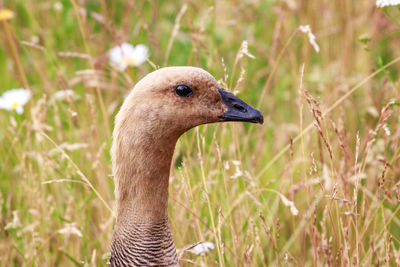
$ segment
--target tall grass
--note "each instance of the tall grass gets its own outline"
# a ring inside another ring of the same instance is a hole
[[[172,1],[2,0],[0,6],[13,10],[16,16],[11,20],[1,22],[0,73],[0,91],[22,87],[31,89],[33,96],[22,115],[0,110],[0,261],[2,266],[105,266],[113,225],[114,188],[111,174],[109,150],[114,117],[125,95],[137,81],[156,66],[189,65],[203,67],[247,102],[260,108],[267,121],[262,126],[236,123],[201,126],[188,132],[178,142],[171,171],[169,214],[175,242],[181,256],[180,265],[223,266],[341,266],[400,265],[400,182],[399,69],[400,62],[399,11],[395,8],[377,9],[373,1],[294,1],[290,0],[278,1]],[[107,50],[123,41],[146,44],[151,50],[150,62],[122,73],[112,70],[107,61]],[[183,249],[199,241],[211,241],[219,247],[205,256],[197,256]],[[55,101],[54,92],[71,88],[81,100]],[[318,54],[310,44],[307,35],[299,30],[299,25],[310,25],[320,49]],[[240,48],[246,39],[254,59],[247,57]]]

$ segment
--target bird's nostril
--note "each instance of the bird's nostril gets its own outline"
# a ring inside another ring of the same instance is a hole
[[[233,107],[238,110],[242,112],[247,112],[247,109],[244,107],[238,104],[234,104]]]

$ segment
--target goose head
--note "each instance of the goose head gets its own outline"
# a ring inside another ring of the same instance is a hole
[[[117,204],[117,220],[113,236],[110,266],[134,266],[138,265],[165,266],[178,266],[178,260],[169,227],[167,215],[169,175],[172,158],[176,142],[185,131],[202,124],[227,121],[241,121],[257,123],[263,123],[263,117],[261,113],[221,87],[212,75],[202,69],[193,67],[169,67],[160,69],[149,74],[137,83],[135,87],[127,97],[116,117],[111,151]]]
[[[131,122],[137,124],[140,120],[144,125],[150,135],[161,135],[165,137],[171,135],[178,137],[186,131],[198,125],[226,121],[240,121],[258,123],[263,123],[263,116],[259,111],[253,108],[237,97],[220,86],[214,77],[204,70],[196,67],[167,67],[155,71],[149,74],[137,83],[135,87],[125,101],[120,113],[127,120],[136,120]]]

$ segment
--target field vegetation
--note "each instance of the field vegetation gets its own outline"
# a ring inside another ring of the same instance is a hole
[[[144,75],[159,67],[185,65],[202,67],[219,79],[222,85],[261,110],[265,118],[265,124],[228,123],[202,126],[187,132],[178,142],[171,170],[169,211],[171,226],[182,266],[400,266],[400,34],[400,11],[398,7],[378,8],[374,1],[327,0],[315,1],[275,0],[161,1],[63,0],[0,0],[4,16],[0,18],[0,94],[14,88],[30,89],[31,97],[21,111],[0,109],[0,266],[106,266],[114,221],[114,187],[109,154],[114,117],[125,96]],[[142,64],[119,71],[109,64],[109,50],[125,42],[149,47],[149,59]],[[202,256],[190,252],[191,245],[203,241],[215,243],[215,249]],[[4,8],[12,12],[5,15]]]

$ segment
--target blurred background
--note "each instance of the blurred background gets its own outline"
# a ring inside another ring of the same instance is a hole
[[[400,265],[400,178],[400,85],[398,72],[400,65],[400,10],[398,6],[377,7],[375,1],[243,0],[188,1],[0,0],[0,225],[0,261],[2,266],[106,266],[113,227],[114,188],[109,154],[114,117],[125,96],[144,75],[160,67],[182,65],[198,66],[208,70],[225,87],[250,104],[259,108],[266,118],[263,125],[231,123],[202,126],[187,132],[178,142],[171,171],[169,212],[172,231],[182,266],[291,266]],[[210,241],[216,248],[203,256],[186,249],[193,243]]]

